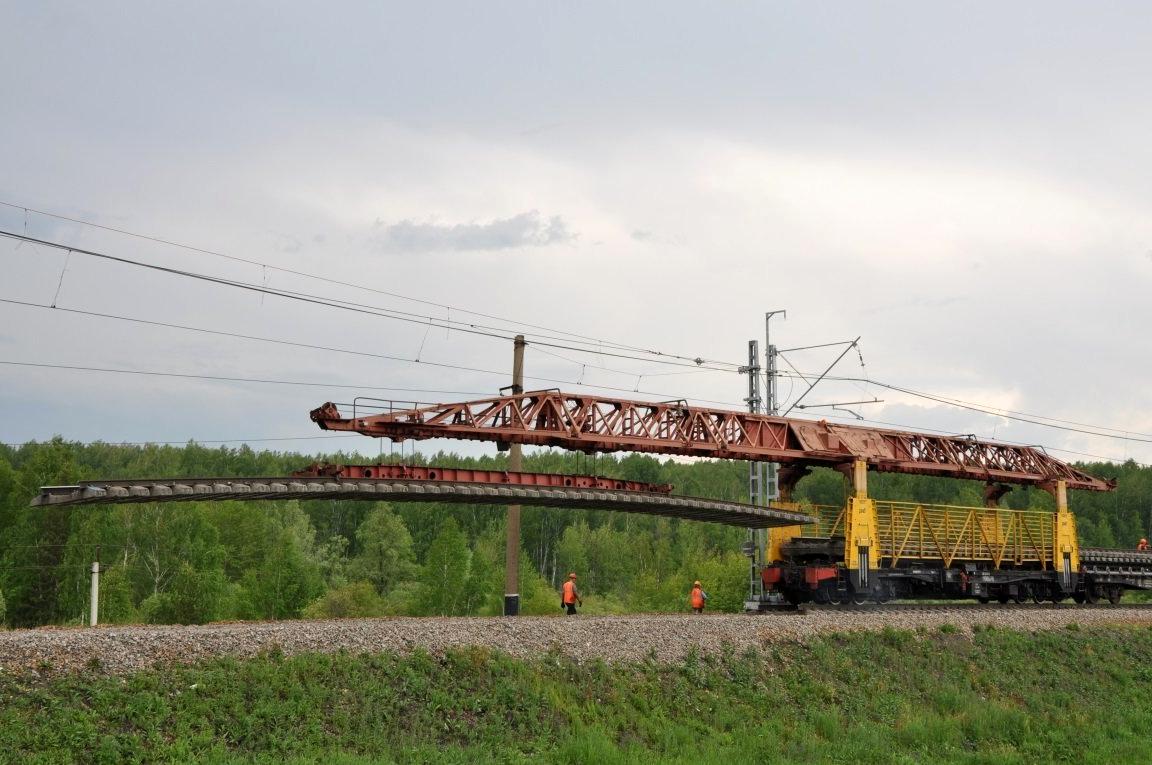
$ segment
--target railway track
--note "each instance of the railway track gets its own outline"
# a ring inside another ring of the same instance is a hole
[[[952,613],[967,616],[980,614],[1055,612],[1067,613],[1116,611],[1127,613],[1133,610],[1147,612],[1152,619],[1152,603],[1089,604],[1061,603],[983,604],[975,603],[939,604],[911,603],[884,603],[886,604],[838,605],[805,604],[794,611],[781,611],[780,613],[836,614],[843,613],[872,614],[925,614],[940,615]]]

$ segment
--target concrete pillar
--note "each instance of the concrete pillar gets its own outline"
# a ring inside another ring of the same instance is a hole
[[[94,627],[98,625],[99,591],[99,584],[100,566],[99,562],[92,562],[91,567],[90,609],[90,626]]]

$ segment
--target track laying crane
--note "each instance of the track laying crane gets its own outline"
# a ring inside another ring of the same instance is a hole
[[[815,516],[816,523],[772,529],[760,573],[764,587],[795,603],[812,601],[832,603],[914,597],[1052,601],[1118,601],[1124,589],[1152,589],[1152,553],[1081,548],[1067,491],[1111,491],[1115,485],[1049,456],[1043,449],[955,436],[941,436],[692,406],[682,401],[654,403],[543,390],[465,402],[400,408],[389,405],[369,415],[357,402],[347,418],[330,402],[312,411],[311,418],[322,428],[396,440],[449,438],[558,447],[587,453],[628,451],[779,463],[781,499],[772,507]],[[868,472],[921,474],[985,482],[984,507],[955,507],[875,500],[868,495]],[[790,498],[798,481],[817,465],[841,471],[851,486],[845,507],[801,506]],[[1053,494],[1055,512],[1000,509],[999,500],[1014,485],[1037,486]]]

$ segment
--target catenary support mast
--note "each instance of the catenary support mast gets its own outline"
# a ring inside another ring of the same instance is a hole
[[[758,341],[751,339],[748,343],[748,365],[739,369],[748,375],[748,395],[745,400],[750,414],[756,414],[760,412],[762,400]],[[765,560],[761,541],[762,533],[759,529],[749,529],[748,542],[751,557],[748,600],[757,602],[763,589],[760,580],[759,571]],[[749,460],[749,503],[758,506],[767,505],[764,482],[764,463],[756,460]]]
[[[504,616],[516,616],[519,612],[519,583],[520,525],[521,505],[515,504],[507,507]],[[514,396],[523,393],[523,384],[524,350],[526,343],[523,335],[517,335],[514,340],[513,378],[512,391]],[[510,443],[508,463],[510,471],[517,472],[522,471],[522,445],[518,442]]]

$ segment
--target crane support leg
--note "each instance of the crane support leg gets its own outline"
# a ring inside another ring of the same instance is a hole
[[[1075,518],[1068,506],[1067,493],[1067,481],[1058,480],[1044,486],[1055,498],[1056,509],[1053,522],[1053,567],[1059,574],[1060,583],[1066,594],[1076,590],[1080,565],[1079,546]]]
[[[851,468],[852,495],[849,499],[845,515],[845,553],[844,564],[849,573],[852,585],[857,594],[876,592],[880,583],[876,573],[878,567],[877,546],[878,535],[875,504],[867,495],[867,462],[856,459]]]

